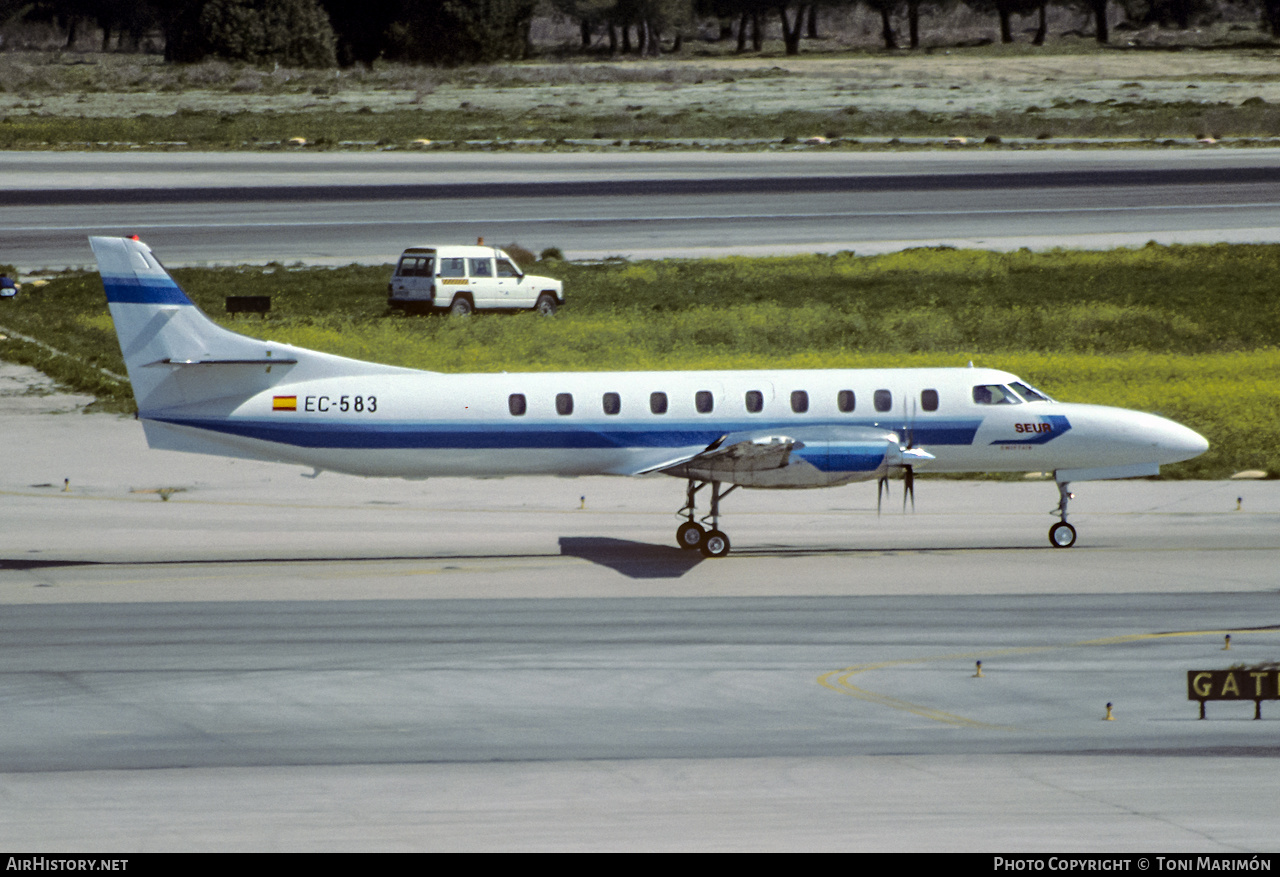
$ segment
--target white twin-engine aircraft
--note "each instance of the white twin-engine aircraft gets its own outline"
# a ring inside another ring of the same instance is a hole
[[[572,373],[444,374],[363,362],[234,334],[216,325],[191,302],[143,243],[134,238],[90,238],[150,447],[284,462],[364,476],[641,475],[660,472],[688,481],[677,544],[715,558],[729,553],[730,539],[720,530],[720,501],[735,488],[817,488],[902,475],[910,495],[916,466],[935,472],[1053,471],[1059,490],[1058,522],[1048,531],[1051,545],[1065,549],[1077,536],[1067,519],[1068,482],[1157,475],[1160,465],[1194,458],[1209,446],[1199,433],[1155,415],[1108,407],[1056,402],[1009,373],[981,368]],[[695,494],[710,485],[709,515],[696,516]]]

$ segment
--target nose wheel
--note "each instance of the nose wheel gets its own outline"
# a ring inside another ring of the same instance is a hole
[[[1065,522],[1060,522],[1053,525],[1049,531],[1049,540],[1052,546],[1056,548],[1068,548],[1074,545],[1077,536],[1075,528],[1071,525]]]
[[[708,482],[697,483],[691,478],[687,485],[686,504],[678,512],[687,519],[676,530],[676,541],[680,548],[687,550],[698,550],[707,558],[723,557],[729,553],[731,544],[728,536],[718,529],[719,501],[738,486],[735,485],[722,493],[720,482]],[[709,518],[712,526],[709,530],[695,519],[695,496],[697,492],[710,483],[712,488],[710,514],[699,519],[706,522]]]
[[[1074,495],[1068,491],[1068,482],[1058,482],[1060,501],[1054,513],[1059,515],[1060,521],[1051,527],[1048,534],[1050,543],[1054,548],[1069,548],[1074,545],[1077,537],[1075,528],[1067,522],[1067,510],[1069,501]]]

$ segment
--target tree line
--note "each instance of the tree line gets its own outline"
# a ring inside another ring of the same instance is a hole
[[[526,58],[532,53],[530,30],[535,14],[556,13],[577,24],[582,50],[655,56],[667,49],[679,51],[683,40],[711,25],[721,39],[736,40],[738,52],[760,51],[770,22],[779,26],[787,55],[800,54],[804,39],[819,37],[823,11],[860,5],[879,15],[885,48],[918,47],[921,41],[921,13],[939,12],[961,4],[996,20],[1002,42],[1013,42],[1012,17],[1037,16],[1038,24],[1032,43],[1043,44],[1047,29],[1046,14],[1050,2],[1091,17],[1094,37],[1100,44],[1110,41],[1108,18],[1118,6],[1128,23],[1185,29],[1220,16],[1224,4],[1253,9],[1271,36],[1280,37],[1280,0],[540,0],[496,0],[236,0],[0,0],[0,24],[22,20],[52,22],[66,30],[68,46],[75,43],[80,28],[91,25],[101,30],[104,51],[114,37],[119,50],[139,50],[148,34],[160,33],[167,61],[191,62],[210,57],[307,67],[371,63],[379,58],[448,65]]]

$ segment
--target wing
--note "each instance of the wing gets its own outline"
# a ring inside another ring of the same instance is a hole
[[[758,472],[785,468],[790,463],[792,451],[805,447],[803,443],[794,438],[782,435],[764,435],[741,437],[726,434],[705,448],[650,465],[632,473],[637,475],[661,472],[679,477],[689,477],[696,468],[697,477],[736,483],[737,478]]]
[[[763,488],[802,488],[823,487],[879,477],[895,469],[925,463],[934,456],[921,448],[902,448],[897,433],[876,427],[836,426],[800,426],[787,432],[731,433],[724,435],[706,447],[671,450],[661,459],[651,458],[633,465],[628,474],[661,473],[677,477]]]

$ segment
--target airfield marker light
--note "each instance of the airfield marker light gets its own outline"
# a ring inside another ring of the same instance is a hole
[[[976,663],[976,671],[972,678],[983,678],[982,667],[982,661],[978,660]]]
[[[1242,510],[1242,497],[1237,497],[1237,503],[1236,510]]]
[[[1224,645],[1223,650],[1230,650],[1231,638],[1231,634],[1226,634],[1224,638]]]
[[[1106,714],[1104,720],[1109,721],[1114,721],[1114,717],[1112,712],[1113,706],[1112,702],[1108,702],[1106,705]]]
[[[64,485],[63,492],[70,492],[69,482],[69,478],[64,478]]]
[[[580,496],[580,509],[585,509],[585,495],[581,495],[583,496]]]

